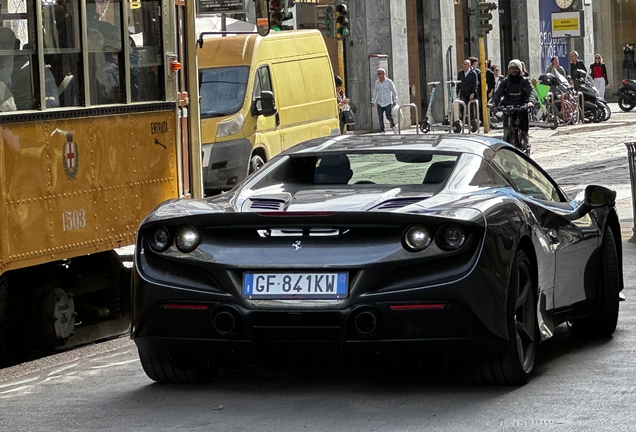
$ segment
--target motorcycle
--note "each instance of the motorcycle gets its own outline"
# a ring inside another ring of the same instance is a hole
[[[623,79],[622,82],[623,86],[618,89],[618,104],[620,109],[626,112],[631,111],[636,105],[636,80],[627,79]]]
[[[584,118],[589,122],[595,122],[595,123],[609,119],[609,116],[605,115],[608,111],[611,116],[611,111],[607,105],[607,102],[601,99],[598,91],[594,84],[591,76],[582,70],[574,70],[574,77],[579,83],[579,92],[583,94],[584,102]]]

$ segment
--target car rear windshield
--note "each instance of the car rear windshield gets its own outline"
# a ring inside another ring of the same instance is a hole
[[[279,166],[269,179],[297,183],[307,183],[317,185],[362,185],[369,184],[394,186],[431,184],[436,185],[444,183],[452,171],[458,158],[458,154],[410,153],[383,153],[377,153],[321,154],[309,156],[292,155],[288,161]]]
[[[201,111],[201,118],[219,117],[233,114],[239,111],[243,105],[245,97],[249,72],[249,66],[234,66],[230,67],[206,68],[199,71]]]

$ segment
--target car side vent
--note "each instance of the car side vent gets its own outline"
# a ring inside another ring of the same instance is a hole
[[[283,200],[275,199],[268,199],[250,198],[250,202],[249,207],[250,210],[259,210],[280,211],[284,209],[285,202]]]
[[[387,210],[398,209],[413,204],[417,203],[423,200],[425,198],[419,197],[415,198],[408,198],[394,199],[386,201],[378,205],[373,208],[375,210]]]

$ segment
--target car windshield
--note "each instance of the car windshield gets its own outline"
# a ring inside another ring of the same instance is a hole
[[[275,180],[290,183],[297,183],[319,185],[380,185],[385,186],[430,185],[441,185],[449,176],[458,158],[457,154],[442,154],[419,152],[365,152],[344,154],[329,153],[308,155],[293,155],[268,176],[269,181]]]
[[[249,66],[234,66],[230,67],[224,67],[201,69],[199,72],[200,90],[201,110],[201,117],[206,118],[226,116],[238,112],[243,105],[245,97],[249,72]]]

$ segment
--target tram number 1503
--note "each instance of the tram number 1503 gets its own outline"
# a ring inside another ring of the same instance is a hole
[[[86,213],[84,209],[78,209],[80,210],[68,211],[62,213],[63,225],[63,232],[71,231],[80,229],[86,227]]]

